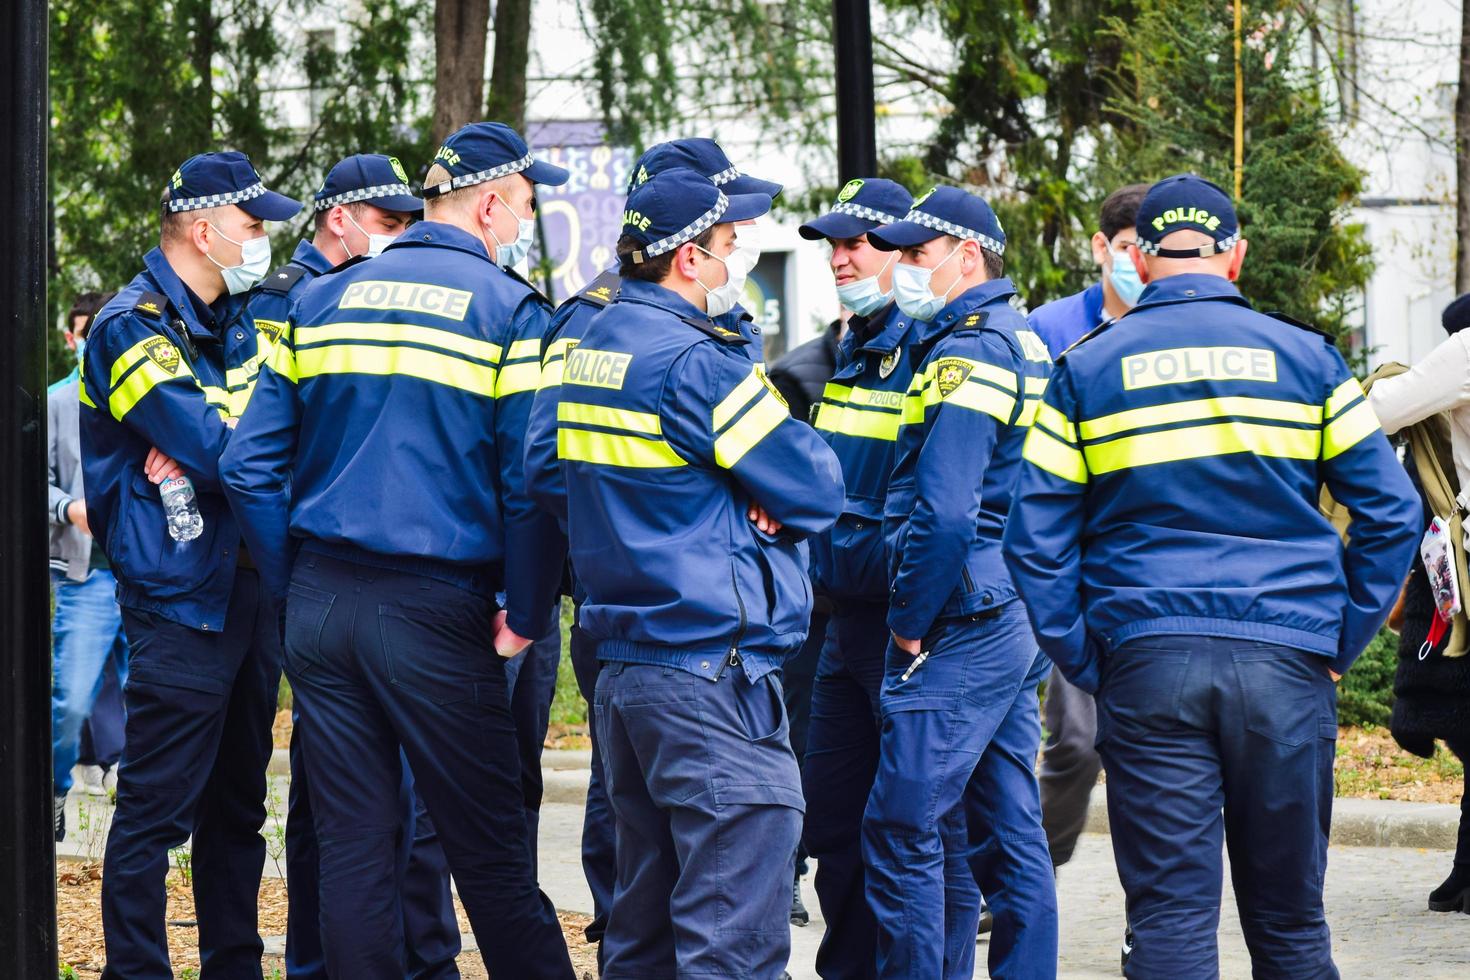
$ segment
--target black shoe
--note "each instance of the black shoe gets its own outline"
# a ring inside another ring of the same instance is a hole
[[[800,876],[794,879],[791,908],[790,913],[790,924],[803,927],[810,923],[810,915],[803,903],[800,886]]]
[[[1125,970],[1133,952],[1135,939],[1133,931],[1130,926],[1125,926],[1125,935],[1122,943],[1120,955],[1120,969]]]
[[[994,917],[988,907],[982,909],[979,919],[977,934],[977,941],[982,937],[986,936],[992,932],[994,923]]]
[[[65,810],[67,795],[63,794],[54,795],[53,806],[55,840],[58,844],[64,840],[66,832],[66,814]]]
[[[1428,910],[1438,912],[1463,912],[1470,915],[1470,862],[1462,862],[1456,861],[1447,879],[1428,896]]]

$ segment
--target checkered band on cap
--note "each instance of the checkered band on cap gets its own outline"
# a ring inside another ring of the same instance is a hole
[[[1140,239],[1137,243],[1140,252],[1147,255],[1158,255],[1165,251],[1172,253],[1192,253],[1197,251],[1199,257],[1206,258],[1231,250],[1241,239],[1239,231],[1222,240],[1200,246],[1196,249],[1164,249],[1161,244]]]
[[[740,176],[738,169],[733,165],[725,170],[710,176],[708,179],[717,186],[731,182]]]
[[[965,240],[976,240],[986,249],[998,255],[1004,255],[1005,244],[977,231],[972,230],[919,210],[911,210],[903,220],[916,223],[937,231]]]
[[[901,220],[900,218],[865,206],[846,202],[836,204],[832,209],[832,212],[882,224],[892,224]]]
[[[528,153],[521,158],[486,170],[461,176],[456,176],[449,180],[430,187],[426,186],[423,191],[424,197],[438,197],[455,190],[518,173],[530,167],[534,161],[532,154]]]
[[[315,210],[319,212],[340,205],[377,198],[403,195],[412,196],[412,190],[407,184],[393,183],[347,191],[316,202]]]
[[[655,242],[633,253],[634,263],[640,263],[670,251],[696,238],[716,223],[729,207],[729,200],[723,192],[718,192],[718,197],[711,209],[679,231]]]
[[[266,189],[263,183],[258,182],[252,186],[239,190],[193,198],[170,199],[167,204],[168,210],[173,213],[232,205],[258,197],[266,193]]]

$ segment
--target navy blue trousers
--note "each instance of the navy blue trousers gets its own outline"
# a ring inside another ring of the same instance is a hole
[[[123,622],[132,652],[125,689],[126,735],[118,776],[117,804],[106,847],[102,899],[107,965],[103,976],[117,980],[164,980],[171,977],[165,927],[168,852],[192,838],[192,874],[203,978],[214,980],[259,979],[263,946],[257,930],[258,891],[267,847],[260,831],[266,817],[267,772],[280,671],[279,619],[254,570],[238,570],[222,632],[202,632],[137,609],[123,609]]]
[[[716,681],[670,667],[606,664],[596,690],[605,772],[616,825],[617,883],[604,943],[603,980],[672,980],[687,977],[728,977],[746,980],[778,980],[789,958],[791,885],[803,810],[799,772],[791,749],[780,683],[773,673],[752,684],[740,667],[727,667]]]
[[[399,980],[406,962],[397,877],[397,841],[400,833],[401,751],[414,771],[415,788],[433,822],[486,964],[492,976],[566,979],[574,976],[553,907],[535,885],[522,798],[521,773],[502,660],[489,647],[495,606],[488,591],[470,591],[423,573],[381,567],[375,555],[351,561],[322,554],[308,541],[297,558],[287,606],[285,665],[306,730],[303,752],[319,849],[322,935],[330,976],[355,980]]]
[[[923,644],[932,654],[905,682],[901,677],[914,658],[889,644],[881,694],[882,728],[878,771],[862,824],[868,895],[878,925],[877,976],[923,980],[971,977],[982,891],[995,919],[988,950],[990,977],[1054,977],[1057,963],[1058,931],[1054,879],[1040,816],[1039,793],[1033,769],[1041,741],[1037,685],[1051,665],[1038,651],[1021,603],[1014,601],[992,616],[943,619]]]
[[[1330,823],[1336,731],[1336,692],[1324,656],[1248,640],[1187,636],[1155,636],[1123,645],[1106,658],[1098,697],[1099,747],[1107,774],[1111,835],[1136,943],[1125,973],[1131,978],[1218,976],[1217,934],[1222,887],[1222,840],[1227,848],[1242,927],[1256,978],[1307,980],[1336,977],[1322,898]]]
[[[817,863],[814,884],[827,928],[815,961],[818,975],[836,980],[861,980],[876,977],[876,922],[866,899],[861,840],[862,817],[878,767],[880,728],[879,699],[888,640],[886,603],[844,602],[830,617],[814,678],[802,778],[807,807],[803,831],[804,844]]]
[[[538,864],[539,813],[544,793],[541,759],[547,734],[561,655],[561,641],[558,606],[545,633],[517,656],[506,661],[506,672],[512,716],[516,730],[521,769],[522,793],[534,870]]]
[[[593,900],[593,921],[586,927],[585,937],[588,942],[598,944],[599,968],[603,965],[602,939],[606,931],[616,880],[615,834],[613,814],[607,792],[597,719],[596,686],[601,667],[597,657],[597,642],[578,626],[573,626],[570,638],[570,655],[578,687],[587,704],[591,746],[591,770],[585,807],[581,851],[583,871]]]

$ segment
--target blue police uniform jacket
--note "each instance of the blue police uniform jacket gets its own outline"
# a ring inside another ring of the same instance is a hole
[[[1054,359],[1081,338],[1098,327],[1106,318],[1102,283],[1095,283],[1083,291],[1060,298],[1031,311],[1027,318],[1031,328],[1042,340]]]
[[[262,349],[267,352],[285,331],[291,308],[314,279],[332,270],[334,264],[309,241],[299,241],[290,260],[271,273],[250,292],[248,307],[262,341]]]
[[[914,322],[891,303],[872,318],[852,317],[838,348],[838,368],[826,387],[812,423],[834,452],[842,469],[846,493],[843,514],[833,528],[812,541],[813,586],[818,592],[833,598],[885,602],[889,593],[888,568],[883,537],[883,515],[906,395],[915,370],[908,353],[914,332]]]
[[[910,356],[917,360],[900,419],[895,465],[885,506],[885,534],[893,574],[888,622],[893,633],[906,638],[923,638],[938,620],[993,610],[1017,598],[1015,588],[1001,556],[1001,538],[1009,511],[1025,433],[1047,383],[1051,362],[1044,346],[1009,302],[1016,290],[1009,279],[1001,278],[976,286],[948,303],[933,321],[917,325]]]
[[[1223,277],[1187,273],[1151,283],[1134,309],[1075,346],[1060,360],[1026,445],[1024,466],[1005,550],[1044,650],[1080,688],[1096,689],[1102,656],[1129,640],[1162,633],[1252,639],[1318,653],[1343,673],[1378,629],[1401,584],[1413,552],[1420,505],[1368,402],[1329,337],[1254,310]],[[1347,548],[1317,507],[1324,483],[1354,516]]]
[[[526,496],[522,471],[527,417],[539,376],[539,355],[550,309],[531,286],[492,262],[482,242],[454,226],[425,220],[375,258],[351,260],[308,285],[291,312],[286,331],[275,345],[222,465],[228,490],[267,585],[279,595],[288,585],[293,554],[290,537],[341,545],[410,563],[419,557],[464,572],[464,582],[504,582],[509,626],[522,636],[540,636],[556,595],[562,559],[544,554],[558,539],[554,522]]]
[[[239,526],[221,490],[219,463],[231,433],[225,422],[243,408],[243,398],[231,395],[258,363],[258,335],[245,311],[244,297],[226,296],[206,306],[174,272],[159,249],[145,255],[145,269],[100,311],[89,335],[82,368],[80,431],[89,525],[118,578],[118,602],[200,630],[222,630],[242,541]],[[177,542],[169,534],[158,487],[149,482],[142,467],[153,446],[177,461],[194,486],[204,532],[193,541]]]
[[[842,483],[836,460],[810,427],[793,420],[762,372],[741,350],[745,338],[715,323],[674,292],[650,283],[624,280],[617,301],[591,320],[579,343],[566,354],[556,392],[557,447],[565,490],[572,561],[586,595],[580,623],[599,642],[598,655],[604,661],[668,665],[714,679],[731,663],[740,664],[751,681],[774,669],[805,638],[812,604],[802,538],[830,527],[842,508]],[[746,515],[754,500],[785,526],[776,536],[761,533]],[[531,486],[546,485],[539,474]]]

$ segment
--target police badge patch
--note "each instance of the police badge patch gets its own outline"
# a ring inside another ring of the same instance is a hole
[[[900,357],[900,349],[895,349],[883,357],[879,364],[879,373],[880,379],[887,379],[893,372],[896,368]]]
[[[862,179],[852,179],[840,191],[837,198],[838,203],[844,203],[850,200],[857,194],[864,182]]]
[[[163,337],[154,337],[144,342],[144,351],[151,360],[170,374],[176,374],[180,361],[179,353],[173,344]]]
[[[942,399],[946,398],[962,384],[971,375],[972,365],[964,360],[956,358],[947,358],[939,361],[935,364],[935,380]]]

